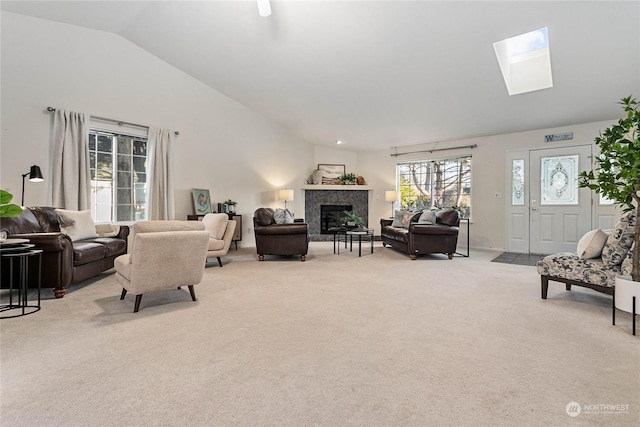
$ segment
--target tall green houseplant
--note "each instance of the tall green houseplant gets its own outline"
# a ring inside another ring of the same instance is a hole
[[[623,212],[635,211],[636,217],[634,240],[634,249],[632,263],[632,280],[640,282],[640,102],[630,96],[622,99],[621,103],[627,116],[619,120],[617,124],[606,129],[595,139],[595,143],[599,147],[600,153],[595,159],[594,171],[580,173],[580,186],[589,188],[597,193],[601,194],[621,206]]]

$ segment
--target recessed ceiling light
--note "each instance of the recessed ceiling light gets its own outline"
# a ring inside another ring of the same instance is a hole
[[[342,142],[341,140],[337,140],[336,143],[337,144],[339,145],[343,143]]]

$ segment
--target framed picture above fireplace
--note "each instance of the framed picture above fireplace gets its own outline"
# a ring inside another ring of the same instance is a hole
[[[340,183],[339,177],[345,174],[346,169],[344,164],[318,164],[318,169],[321,173],[322,179],[322,184],[327,185],[339,185]]]

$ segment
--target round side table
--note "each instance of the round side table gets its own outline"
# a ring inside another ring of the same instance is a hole
[[[40,310],[41,306],[41,274],[42,250],[32,249],[35,245],[27,243],[30,241],[24,239],[6,239],[0,246],[0,256],[2,260],[8,264],[9,275],[8,292],[8,303],[0,305],[0,319],[18,317],[33,313]],[[29,264],[33,257],[37,257],[38,266],[37,271],[38,276],[37,303],[29,303],[28,296],[29,272]],[[13,286],[17,283],[17,287]]]

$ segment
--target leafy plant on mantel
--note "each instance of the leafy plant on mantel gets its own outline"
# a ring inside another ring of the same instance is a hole
[[[20,206],[10,203],[14,196],[8,192],[4,190],[0,190],[0,217],[6,218],[11,217],[16,217],[22,213],[22,209]]]
[[[341,184],[344,185],[352,185],[356,184],[357,178],[357,176],[353,173],[345,173],[338,178]]]
[[[599,147],[600,153],[595,159],[594,171],[580,173],[580,187],[587,187],[620,205],[623,212],[636,211],[636,220],[634,236],[634,247],[632,263],[632,281],[640,281],[640,102],[630,96],[621,100],[626,116],[619,120],[617,124],[605,129],[595,140],[595,144]]]

